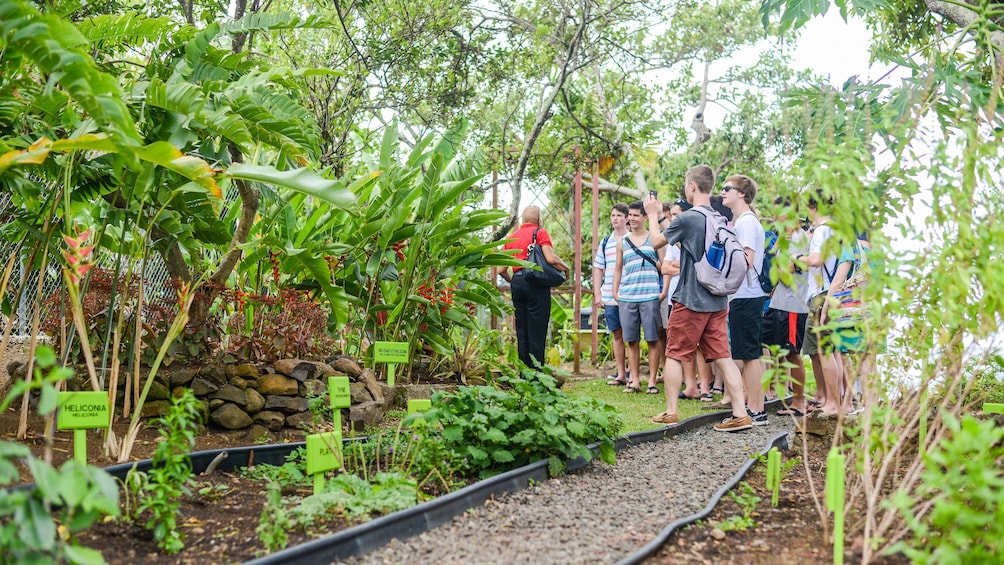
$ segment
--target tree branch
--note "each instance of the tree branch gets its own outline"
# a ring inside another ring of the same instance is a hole
[[[496,242],[505,237],[516,223],[518,216],[520,202],[522,181],[533,149],[545,125],[551,116],[551,110],[567,79],[570,74],[589,20],[588,15],[590,4],[588,0],[581,3],[583,11],[580,23],[566,49],[564,60],[561,66],[555,83],[548,94],[540,101],[534,123],[528,135],[520,153],[513,176],[512,190],[513,194],[509,217],[491,236],[489,241]],[[571,20],[570,15],[566,13],[564,19]]]

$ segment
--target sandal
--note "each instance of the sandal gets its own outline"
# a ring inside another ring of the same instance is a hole
[[[623,391],[623,393],[630,394],[632,394],[640,392],[640,389],[636,387],[629,385],[628,384]]]
[[[609,380],[606,384],[609,386],[622,386],[627,385],[627,381],[622,381],[615,377],[614,379]]]
[[[723,395],[724,393],[724,389],[719,387],[713,387],[710,391],[714,394]]]
[[[647,394],[657,394],[659,393],[659,389],[655,386],[649,386],[646,391]]]
[[[797,418],[801,418],[805,415],[802,411],[795,408],[785,408],[787,409],[778,410],[775,415],[784,416],[793,416]]]
[[[713,402],[713,395],[710,393],[702,393],[700,397],[701,402]]]

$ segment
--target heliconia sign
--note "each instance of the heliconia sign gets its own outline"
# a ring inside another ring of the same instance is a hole
[[[81,463],[86,463],[86,429],[105,428],[110,425],[111,415],[109,404],[108,393],[101,391],[65,391],[58,393],[57,402],[57,428],[64,430],[74,430],[74,458]]]
[[[110,412],[108,404],[108,393],[101,391],[96,392],[90,391],[69,391],[58,393],[58,404],[57,427],[64,430],[77,429],[106,428],[110,422]]]

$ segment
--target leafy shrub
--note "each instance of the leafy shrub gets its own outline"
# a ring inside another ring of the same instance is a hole
[[[435,495],[442,491],[448,492],[462,482],[456,476],[462,464],[462,457],[445,441],[440,426],[429,424],[420,414],[404,419],[394,430],[378,430],[368,436],[366,441],[352,442],[344,446],[345,466],[365,478],[383,471],[397,471],[416,479],[419,490]]]
[[[116,516],[118,512],[118,490],[114,479],[103,470],[70,459],[57,471],[42,460],[34,458],[26,446],[0,441],[0,487],[6,487],[20,478],[14,459],[20,459],[26,463],[36,482],[31,490],[8,490],[0,488],[0,561],[7,563],[104,563],[101,554],[95,550],[78,546],[72,536],[96,523],[103,515]],[[58,519],[53,518],[53,508],[58,508]]]
[[[944,420],[948,432],[945,438],[929,452],[925,460],[920,485],[912,495],[900,490],[889,501],[900,511],[912,536],[892,547],[891,551],[901,551],[914,563],[925,564],[1000,563],[1004,558],[1004,441],[1004,430],[992,421],[981,421],[966,415],[959,421],[946,413]],[[918,506],[930,511],[917,512]]]
[[[267,490],[267,498],[256,530],[260,539],[268,551],[273,552],[285,548],[287,543],[287,530],[291,529],[293,525],[282,499],[282,488],[279,483],[269,480]]]
[[[587,444],[600,441],[600,458],[612,464],[616,460],[612,441],[622,430],[622,423],[615,409],[595,399],[574,399],[554,387],[554,378],[544,373],[528,371],[523,378],[499,378],[501,382],[511,387],[505,390],[489,386],[465,387],[452,394],[440,392],[433,395],[433,408],[424,414],[425,421],[442,425],[444,442],[458,455],[462,471],[482,477],[490,476],[544,458],[549,459],[551,473],[556,474],[564,468],[562,457],[568,459],[582,457],[588,460],[593,456]]]
[[[277,485],[283,490],[297,486],[306,486],[311,483],[305,473],[305,457],[306,451],[304,447],[299,447],[287,454],[285,463],[281,465],[258,464],[244,468],[239,472],[242,477],[258,480],[266,480]]]
[[[227,326],[230,337],[226,353],[237,359],[255,362],[269,362],[284,358],[323,359],[333,351],[335,342],[328,334],[329,316],[322,306],[306,292],[284,287],[277,296],[246,293],[239,290],[231,289],[222,294],[223,300],[230,296],[240,311],[229,319]]]
[[[966,377],[974,382],[966,398],[966,404],[979,409],[983,403],[1004,403],[1004,356],[995,353],[982,362],[970,364],[966,369]]]
[[[184,548],[184,534],[177,528],[177,510],[180,505],[180,496],[189,493],[192,471],[192,466],[189,454],[194,445],[195,437],[201,418],[201,404],[191,391],[186,389],[184,395],[174,400],[168,414],[163,418],[164,426],[160,432],[163,439],[158,445],[152,459],[152,469],[147,473],[148,477],[141,495],[142,499],[138,507],[139,512],[149,511],[152,516],[145,526],[153,531],[156,542],[165,552],[172,554]]]
[[[304,498],[292,512],[292,520],[301,527],[309,527],[320,519],[333,513],[353,519],[365,518],[374,515],[382,515],[409,508],[416,505],[418,500],[417,482],[398,471],[377,473],[368,480],[357,475],[349,473],[337,475],[327,483],[323,492]]]

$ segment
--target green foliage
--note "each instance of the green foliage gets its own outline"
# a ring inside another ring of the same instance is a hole
[[[736,515],[719,523],[717,527],[723,531],[744,531],[756,526],[753,516],[756,506],[762,499],[756,495],[754,490],[746,481],[742,481],[737,488],[729,491],[729,495],[736,504],[740,507],[741,515]]]
[[[985,403],[1004,403],[1004,357],[1000,354],[992,354],[982,361],[970,363],[966,368],[963,378],[972,382],[972,386],[967,395],[964,403],[978,410]]]
[[[240,472],[241,477],[259,480],[265,480],[284,489],[299,486],[307,486],[310,482],[305,473],[305,456],[306,452],[304,447],[299,447],[290,452],[286,457],[286,461],[281,465],[258,464],[250,467],[243,468]]]
[[[14,400],[37,388],[39,397],[37,409],[40,415],[47,416],[54,412],[58,403],[58,395],[57,384],[73,376],[73,370],[65,367],[58,366],[56,356],[51,347],[44,345],[36,349],[35,353],[34,368],[35,376],[31,379],[21,379],[14,382],[5,399],[0,404],[0,412],[5,411]]]
[[[309,528],[332,514],[343,516],[350,519],[362,519],[375,515],[381,515],[409,508],[417,504],[418,498],[418,490],[416,482],[398,471],[376,473],[368,480],[354,474],[340,474],[328,481],[323,492],[306,497],[291,512],[291,520],[300,527]]]
[[[975,563],[999,563],[1004,557],[1004,445],[1004,430],[991,420],[980,421],[966,415],[959,421],[947,414],[944,419],[948,434],[927,454],[920,483],[914,493],[898,491],[889,502],[903,515],[911,534],[909,538],[893,546],[892,551],[901,551],[914,563],[964,564]],[[918,502],[922,502],[926,512],[916,513]]]
[[[490,267],[515,264],[511,256],[497,252],[497,246],[480,241],[505,214],[501,211],[481,209],[469,190],[481,176],[472,172],[472,164],[454,160],[454,148],[443,140],[434,145],[432,136],[426,137],[403,159],[397,129],[390,126],[385,134],[381,152],[367,158],[373,162],[367,173],[361,169],[353,188],[360,205],[357,213],[323,207],[299,194],[278,195],[264,204],[261,222],[254,227],[264,246],[249,256],[244,273],[250,276],[267,254],[279,254],[279,271],[305,288],[325,290],[333,304],[348,304],[351,311],[333,310],[336,324],[342,326],[349,351],[358,351],[366,333],[373,340],[408,341],[415,352],[428,348],[440,355],[452,355],[454,346],[446,338],[450,327],[478,328],[474,315],[479,307],[501,316],[507,308],[502,297],[484,275]],[[446,135],[462,135],[466,126],[463,122]]]
[[[266,500],[256,531],[265,547],[269,552],[274,552],[285,548],[287,541],[287,531],[294,526],[282,498],[282,487],[278,482],[268,481]]]
[[[170,555],[179,551],[184,547],[184,533],[178,528],[177,513],[181,496],[190,492],[192,467],[189,455],[194,445],[196,434],[201,423],[201,406],[199,401],[189,389],[182,396],[174,399],[169,412],[163,419],[160,433],[163,440],[158,444],[152,459],[152,464],[137,512],[150,511],[151,517],[145,526],[152,531],[159,547]]]
[[[486,386],[461,388],[455,393],[436,393],[433,397],[433,408],[423,415],[428,422],[441,425],[445,442],[461,459],[461,470],[482,477],[488,476],[544,458],[549,459],[551,472],[555,474],[564,468],[563,459],[582,457],[589,461],[594,456],[587,445],[599,441],[600,458],[612,464],[615,458],[612,440],[619,435],[622,424],[616,410],[606,404],[590,399],[575,399],[555,388],[553,378],[546,374],[531,371],[524,374],[524,378],[502,378],[500,384],[505,389]]]
[[[77,545],[73,535],[88,528],[105,516],[118,516],[118,490],[114,479],[102,470],[69,459],[58,471],[40,459],[35,458],[26,446],[0,441],[0,488],[0,524],[0,554],[5,562],[32,564],[63,562],[78,564],[97,564],[106,562],[99,552]],[[17,481],[20,477],[15,460],[24,461],[34,478],[34,486],[29,490],[7,490],[7,486]]]
[[[307,292],[288,288],[282,288],[273,295],[246,293],[236,290],[225,289],[220,296],[225,300],[232,297],[238,308],[228,322],[229,339],[225,353],[236,359],[257,363],[270,362],[288,358],[311,359],[325,359],[334,349],[334,340],[328,335],[329,315],[323,306]]]

